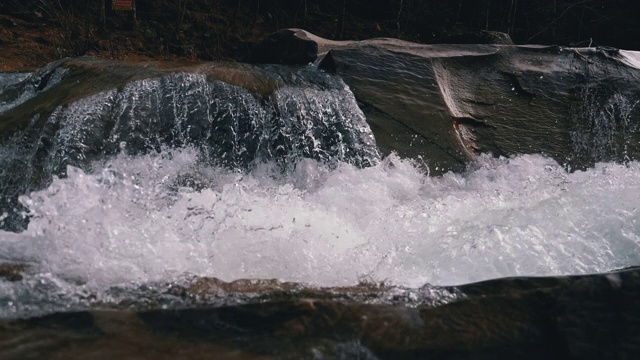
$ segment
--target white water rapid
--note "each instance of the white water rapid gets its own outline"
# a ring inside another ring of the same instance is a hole
[[[246,175],[199,165],[197,152],[188,148],[135,157],[121,155],[104,163],[96,163],[92,175],[70,167],[67,178],[54,180],[48,188],[20,198],[34,217],[23,233],[0,232],[0,253],[5,261],[26,262],[60,288],[98,291],[130,282],[170,281],[187,273],[230,280],[245,278],[274,278],[323,286],[351,285],[363,280],[380,281],[414,288],[425,283],[452,285],[505,276],[574,274],[603,271],[640,264],[640,163],[598,164],[590,170],[569,173],[552,160],[535,154],[508,159],[481,157],[474,169],[462,174],[449,173],[441,177],[427,177],[414,163],[391,156],[372,168],[359,169],[344,163],[332,171],[312,160],[303,160],[292,175],[283,176],[266,164]],[[1,291],[14,291],[13,298],[19,297],[8,282]]]

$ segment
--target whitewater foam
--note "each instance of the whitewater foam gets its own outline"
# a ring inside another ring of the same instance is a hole
[[[323,286],[352,285],[364,279],[414,287],[427,283],[449,285],[506,276],[572,274],[602,271],[640,264],[640,226],[637,209],[640,205],[640,163],[602,164],[583,172],[568,173],[554,161],[536,154],[507,159],[481,157],[475,168],[462,175],[450,173],[438,178],[427,177],[414,163],[391,156],[375,167],[360,169],[344,163],[332,170],[312,160],[302,160],[292,174],[284,176],[268,163],[247,174],[201,165],[195,150],[183,149],[136,157],[121,155],[104,163],[95,163],[92,175],[70,166],[67,179],[55,179],[48,188],[20,198],[33,218],[24,233],[0,232],[0,259],[32,263],[36,272],[82,288],[96,290],[132,282],[170,281],[186,273],[230,280],[242,278],[274,278]]]

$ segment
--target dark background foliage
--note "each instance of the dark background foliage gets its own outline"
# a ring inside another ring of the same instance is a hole
[[[0,46],[8,49],[16,42],[34,40],[46,55],[37,56],[42,61],[50,61],[52,57],[76,56],[88,54],[116,58],[183,58],[193,60],[245,59],[249,56],[251,45],[268,34],[283,28],[298,27],[330,39],[363,39],[375,37],[394,37],[423,43],[446,42],[456,35],[483,30],[507,32],[517,44],[554,44],[572,46],[604,45],[628,49],[640,49],[640,28],[638,20],[640,1],[634,0],[136,0],[136,13],[111,10],[111,0],[5,0],[0,3]],[[0,60],[13,53],[9,51],[0,53]],[[37,51],[26,47],[24,51]]]

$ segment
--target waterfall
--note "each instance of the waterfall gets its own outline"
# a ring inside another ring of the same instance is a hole
[[[595,84],[582,87],[579,91],[580,102],[574,108],[572,114],[572,128],[570,134],[574,156],[589,162],[609,161],[613,159],[620,161],[629,161],[629,146],[637,147],[639,142],[640,121],[636,120],[640,117],[638,106],[639,101],[631,94],[627,94],[604,84]]]
[[[18,230],[25,224],[20,206],[16,203],[17,195],[47,186],[54,176],[64,176],[68,165],[91,171],[92,162],[123,152],[133,156],[169,148],[193,146],[199,149],[201,160],[208,164],[245,171],[262,162],[275,161],[282,172],[291,171],[300,159],[309,158],[328,164],[347,163],[360,167],[372,166],[380,159],[373,136],[349,88],[338,78],[311,67],[293,69],[271,66],[261,72],[276,78],[277,85],[266,94],[215,79],[205,72],[183,72],[153,73],[131,81],[115,82],[112,87],[92,94],[76,94],[74,98],[49,110],[34,113],[29,123],[18,127],[18,131],[4,135],[0,148],[0,197],[5,199],[0,210],[9,212],[0,228]],[[9,118],[12,110],[27,105],[29,100],[47,99],[49,92],[77,91],[73,82],[79,70],[51,66],[18,83],[8,84],[0,94],[0,109]]]

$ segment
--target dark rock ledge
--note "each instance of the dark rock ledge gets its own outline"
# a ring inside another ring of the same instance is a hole
[[[605,274],[564,277],[498,279],[447,289],[464,294],[460,300],[438,306],[423,305],[415,307],[331,299],[330,293],[355,293],[382,294],[389,291],[383,287],[363,287],[291,291],[291,286],[299,289],[301,285],[254,281],[226,283],[213,279],[204,279],[188,291],[201,295],[223,289],[228,295],[237,292],[264,292],[260,301],[243,305],[184,309],[132,311],[128,310],[97,310],[56,314],[30,319],[0,321],[0,350],[4,359],[71,358],[111,359],[117,357],[127,359],[210,358],[225,359],[311,358],[410,359],[484,359],[507,358],[534,359],[634,359],[640,354],[640,269],[632,268]],[[280,297],[283,289],[290,294],[289,298]]]
[[[640,158],[640,53],[604,47],[592,48],[568,48],[553,46],[494,44],[443,44],[427,45],[386,38],[357,41],[330,41],[299,29],[283,30],[268,40],[269,57],[256,50],[254,60],[262,62],[305,63],[317,61],[324,70],[339,74],[355,94],[381,147],[388,152],[395,151],[404,157],[424,159],[435,173],[462,168],[479,153],[492,153],[496,156],[539,153],[547,155],[572,168],[583,168],[601,161],[626,161]]]

